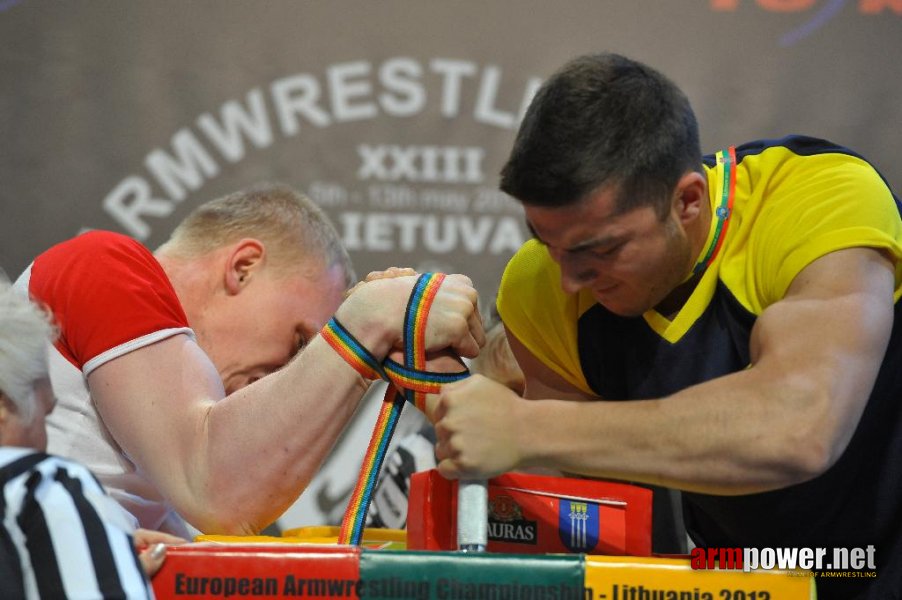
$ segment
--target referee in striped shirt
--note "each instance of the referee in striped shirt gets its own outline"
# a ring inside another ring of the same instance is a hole
[[[106,493],[95,477],[84,466],[44,453],[47,441],[44,420],[55,402],[47,375],[46,346],[53,334],[53,328],[39,309],[0,279],[0,492],[0,514],[3,520],[0,530],[0,598],[153,598],[145,571],[152,572],[159,568],[165,546],[160,543],[152,544],[140,559],[135,547],[133,521]],[[139,535],[144,542],[177,542],[179,538],[141,530]]]

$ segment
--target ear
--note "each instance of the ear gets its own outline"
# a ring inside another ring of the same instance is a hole
[[[673,209],[684,226],[697,219],[706,210],[710,208],[707,190],[707,180],[704,175],[696,171],[691,171],[684,174],[677,183],[673,203]]]
[[[244,238],[232,245],[229,249],[227,256],[224,284],[227,291],[230,295],[236,295],[245,288],[264,266],[266,255],[265,245],[259,240],[251,238]]]

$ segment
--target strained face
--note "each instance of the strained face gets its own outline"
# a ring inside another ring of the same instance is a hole
[[[219,370],[227,393],[233,392],[283,367],[316,335],[334,313],[342,301],[345,288],[345,273],[339,266],[302,269],[299,275],[275,275],[263,272],[244,293],[240,303],[230,309],[231,323],[219,328],[209,341],[212,347],[208,352]]]
[[[616,189],[605,187],[575,205],[554,208],[526,206],[525,212],[528,223],[537,239],[546,246],[552,259],[561,267],[561,288],[569,294],[587,289],[598,302],[613,313],[624,316],[638,316],[661,303],[683,280],[690,260],[691,248],[687,237],[675,215],[670,212],[662,221],[652,206],[643,206],[618,214],[616,210]]]

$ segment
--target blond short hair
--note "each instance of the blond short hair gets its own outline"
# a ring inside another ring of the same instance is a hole
[[[184,258],[197,257],[244,238],[257,238],[265,244],[276,269],[288,273],[292,268],[309,259],[324,259],[326,267],[341,266],[348,287],[354,282],[355,276],[350,258],[328,216],[305,195],[287,185],[275,183],[262,183],[200,205],[177,226],[170,238],[158,251],[162,253]]]
[[[15,289],[7,282],[0,280],[0,391],[12,401],[20,418],[26,423],[31,423],[36,411],[35,384],[48,378],[47,350],[49,344],[55,339],[56,331],[46,313]]]

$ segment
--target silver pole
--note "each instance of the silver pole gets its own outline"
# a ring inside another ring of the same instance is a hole
[[[463,552],[485,552],[487,544],[488,510],[487,480],[460,480],[458,488],[457,533],[458,551]]]

